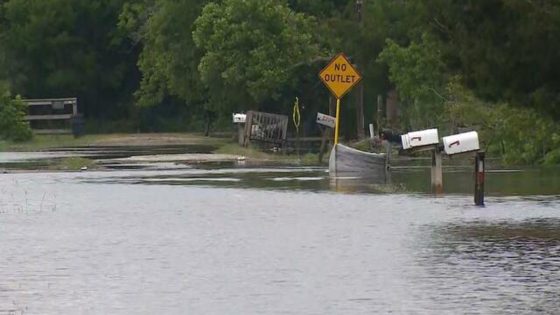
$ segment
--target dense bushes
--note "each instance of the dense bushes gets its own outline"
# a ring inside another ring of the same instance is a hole
[[[28,122],[24,120],[26,113],[26,105],[19,96],[12,98],[9,92],[5,91],[0,98],[0,136],[6,140],[19,141],[25,141],[32,138],[32,132]]]
[[[560,127],[551,117],[542,115],[533,109],[514,107],[504,103],[495,104],[481,101],[469,91],[456,84],[450,84],[448,92],[451,97],[445,104],[445,113],[441,116],[442,121],[449,121],[451,128],[456,130],[462,127],[472,128],[478,131],[484,148],[490,153],[501,157],[506,164],[534,164],[538,163],[551,164],[560,163]]]

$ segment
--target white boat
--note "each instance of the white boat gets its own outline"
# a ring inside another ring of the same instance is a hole
[[[376,182],[386,182],[388,175],[388,163],[387,154],[383,153],[372,153],[359,150],[340,144],[336,144],[332,149],[329,160],[329,175],[332,177],[351,177],[370,178],[375,179]]]

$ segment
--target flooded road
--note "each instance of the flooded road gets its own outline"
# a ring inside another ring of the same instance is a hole
[[[375,314],[379,313],[432,314],[522,314],[555,313],[560,307],[560,187],[558,170],[495,171],[488,173],[486,207],[473,207],[472,174],[468,172],[446,172],[444,182],[447,192],[442,198],[429,195],[428,171],[396,172],[391,185],[378,185],[351,179],[330,181],[324,168],[251,166],[234,163],[219,163],[211,166],[179,166],[156,170],[125,170],[51,173],[0,173],[0,314]]]

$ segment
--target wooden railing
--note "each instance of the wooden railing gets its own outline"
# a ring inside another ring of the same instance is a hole
[[[77,102],[77,98],[59,98],[55,99],[26,99],[22,100],[28,105],[28,115],[25,116],[25,119],[30,122],[31,127],[35,133],[51,134],[56,133],[73,133],[75,136],[77,131],[74,125],[77,123],[83,123],[81,117],[78,113]]]

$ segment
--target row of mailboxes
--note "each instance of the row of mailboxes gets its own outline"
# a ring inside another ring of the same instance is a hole
[[[478,134],[475,130],[470,132],[443,137],[443,150],[447,155],[451,155],[476,151],[480,150]],[[429,130],[416,131],[401,135],[401,140],[403,149],[408,150],[416,150],[431,149],[435,146],[439,145],[438,129],[427,129]]]

